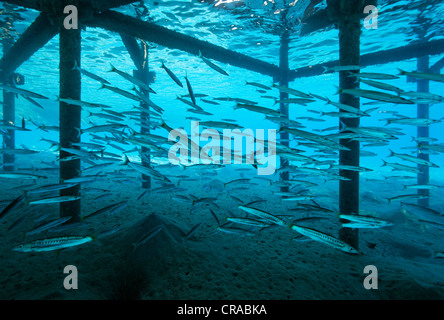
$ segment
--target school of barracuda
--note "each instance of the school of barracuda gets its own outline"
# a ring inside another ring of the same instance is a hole
[[[60,148],[58,142],[42,138],[54,150],[63,150],[71,155],[58,161],[81,159],[84,165],[81,176],[54,184],[39,183],[48,178],[42,170],[25,170],[19,169],[14,172],[0,171],[0,178],[4,184],[10,179],[30,180],[30,184],[22,185],[18,197],[5,205],[0,214],[0,220],[8,216],[11,222],[7,232],[15,231],[26,217],[18,214],[18,207],[78,200],[82,196],[58,196],[53,193],[81,184],[107,179],[111,174],[114,179],[127,179],[126,174],[119,171],[123,168],[149,176],[160,186],[156,189],[146,190],[138,197],[138,201],[147,195],[162,192],[170,192],[172,201],[189,204],[192,210],[207,209],[214,218],[216,231],[243,236],[255,235],[265,228],[276,226],[297,232],[298,237],[304,237],[351,254],[358,254],[359,251],[332,235],[322,232],[322,225],[319,221],[319,230],[303,226],[305,220],[317,221],[333,216],[344,221],[340,227],[377,229],[392,226],[391,222],[357,212],[352,214],[343,214],[319,204],[315,193],[310,193],[310,189],[319,185],[306,178],[313,176],[328,180],[347,180],[340,172],[346,170],[367,172],[373,169],[337,164],[338,150],[349,150],[339,143],[340,139],[358,140],[369,146],[387,146],[402,133],[397,129],[390,129],[391,124],[418,126],[428,126],[439,122],[443,119],[408,118],[397,112],[391,112],[392,118],[386,119],[387,126],[350,128],[345,126],[339,132],[328,134],[323,132],[339,129],[334,127],[309,131],[299,120],[323,121],[323,117],[363,118],[370,117],[379,107],[362,110],[334,101],[332,97],[324,97],[273,83],[268,85],[246,80],[245,85],[256,87],[258,92],[265,94],[283,92],[291,96],[286,99],[280,99],[273,95],[262,96],[274,100],[273,108],[259,106],[256,102],[237,97],[211,97],[205,94],[194,94],[191,81],[186,74],[185,79],[188,95],[177,96],[178,100],[189,107],[188,112],[193,114],[211,116],[211,109],[202,106],[231,103],[234,110],[243,109],[264,115],[266,120],[279,125],[279,131],[291,134],[290,142],[297,142],[298,147],[312,148],[315,153],[308,155],[305,151],[276,143],[276,155],[287,159],[290,165],[278,169],[276,174],[286,171],[292,173],[289,181],[279,181],[265,177],[241,178],[224,182],[223,189],[238,203],[237,212],[221,212],[215,197],[199,198],[191,194],[183,194],[187,189],[173,182],[173,178],[184,181],[193,179],[186,174],[175,176],[162,174],[162,165],[143,166],[139,163],[129,159],[128,154],[138,152],[140,147],[147,147],[151,152],[140,156],[167,157],[168,149],[175,142],[168,139],[168,134],[172,129],[162,115],[163,109],[141,91],[157,94],[150,86],[111,65],[111,72],[116,73],[134,85],[132,92],[115,87],[105,79],[75,65],[75,69],[85,76],[100,82],[102,90],[106,89],[139,103],[144,103],[148,108],[136,107],[132,110],[120,112],[113,111],[111,106],[92,102],[60,98],[56,99],[87,111],[88,117],[104,120],[105,124],[76,129],[79,135],[90,134],[91,142],[73,143],[71,148]],[[80,223],[70,223],[70,217],[63,217],[48,221],[45,214],[35,218],[35,228],[23,231],[26,240],[11,250],[22,252],[40,252],[57,250],[84,244],[119,231],[120,227],[94,235],[71,235],[98,216],[111,215],[126,209],[129,201],[122,201],[102,208],[82,217]],[[399,70],[399,75],[365,72],[355,73],[350,72],[349,76],[374,89],[347,89],[337,88],[337,92],[386,103],[405,105],[421,103],[433,105],[443,103],[444,97],[433,93],[409,92],[385,82],[402,76],[406,76],[433,81],[444,82],[444,75]],[[266,201],[257,196],[252,199],[240,199],[229,192],[239,186],[253,184],[254,179],[261,179],[269,182],[274,196],[286,202],[295,203],[295,208],[286,212],[267,212],[257,208]],[[444,229],[444,218],[439,211],[406,202],[424,197],[415,193],[391,196],[387,198],[388,203],[399,201],[401,206],[422,221],[440,229]],[[419,173],[416,165],[440,167],[434,163],[420,159],[415,155],[396,153],[390,150],[391,163],[383,159],[383,166],[391,166],[393,171]],[[298,117],[294,120],[288,119],[274,106],[280,103],[302,106],[321,117],[317,118]],[[57,131],[59,127],[43,125],[32,120],[23,120],[21,126],[9,123],[0,124],[0,134],[7,135],[8,130],[31,131],[27,125],[30,121],[39,131]],[[433,138],[412,138],[417,144],[413,152],[444,153],[444,145]],[[0,85],[0,89],[12,92],[26,99],[39,108],[43,108],[35,99],[50,99],[37,93],[10,86]],[[219,129],[243,129],[234,119],[215,119],[201,122],[201,126]],[[188,170],[193,167],[204,175],[210,176],[224,164],[191,164],[182,167]],[[162,226],[158,226],[147,232],[134,246],[134,251],[162,231]],[[1,154],[26,155],[38,152],[22,146],[18,149],[0,149]],[[161,128],[164,134],[141,133],[128,124],[127,120],[135,121],[138,127],[144,126],[151,130]],[[209,67],[222,75],[229,76],[223,69],[206,58],[199,52],[200,59]],[[185,86],[171,69],[162,61],[161,67],[179,87]],[[310,109],[309,105],[317,101],[323,101],[333,109],[328,112]],[[406,184],[405,189],[410,190],[442,188],[437,185]],[[326,69],[333,72],[362,70],[361,66],[340,66]],[[197,233],[201,226],[202,221],[185,233],[184,240]],[[140,114],[143,110],[151,116],[148,123],[140,123]],[[115,154],[105,151],[108,145],[120,150],[122,154]],[[314,214],[297,218],[293,216],[293,212],[307,212]],[[57,237],[48,236],[54,230],[68,233]],[[377,156],[373,152],[362,150],[360,156]],[[39,239],[30,241],[26,239],[32,235],[41,235]],[[58,168],[57,163],[47,163],[53,170]],[[221,223],[218,215],[225,214],[225,221]],[[194,115],[186,119],[202,120]],[[251,170],[248,168],[238,168],[239,172]],[[96,201],[110,194],[104,192]],[[410,164],[398,163],[398,158]],[[290,191],[279,191],[283,187],[287,187]],[[104,173],[109,168],[117,171]]]

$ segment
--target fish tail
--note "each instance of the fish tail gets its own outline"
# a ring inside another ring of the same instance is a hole
[[[394,155],[394,154],[393,150],[389,149],[390,155],[389,153],[389,157],[395,156]]]
[[[111,69],[107,72],[114,72],[118,70],[113,66],[114,65],[110,63],[110,65]]]
[[[78,67],[77,60],[75,60],[74,67],[70,70],[74,71],[72,70],[77,70],[81,69]]]
[[[387,162],[386,161],[382,159],[383,163],[381,166],[381,167],[386,166],[387,166]]]
[[[335,85],[336,91],[335,95],[336,94],[340,94],[342,91],[342,89],[340,87],[336,86]]]
[[[199,52],[198,57],[201,58],[202,58],[202,55],[200,49]]]
[[[399,72],[398,76],[399,75],[406,75],[407,72],[399,68],[397,68]]]
[[[123,165],[127,165],[129,162],[130,164],[130,162],[126,154],[124,154],[124,160]]]
[[[104,83],[101,83],[101,85],[99,89],[98,90],[102,89],[106,87]]]
[[[75,128],[75,129],[78,133],[77,138],[79,138],[81,134],[81,129],[79,128]]]
[[[324,66],[321,67],[324,69],[323,73],[326,73],[328,71],[328,67]]]

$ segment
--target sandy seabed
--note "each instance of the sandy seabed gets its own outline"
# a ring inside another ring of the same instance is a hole
[[[117,214],[91,217],[91,224],[69,233],[84,235],[94,234],[120,226],[117,232],[89,243],[60,251],[29,253],[17,252],[10,250],[19,243],[61,235],[47,232],[24,238],[24,233],[35,227],[34,219],[43,213],[49,213],[54,220],[58,213],[58,204],[31,206],[22,204],[0,222],[0,299],[100,300],[104,299],[191,300],[227,300],[350,299],[444,299],[444,259],[434,258],[434,253],[443,251],[443,230],[419,223],[412,215],[401,210],[399,203],[387,204],[387,195],[393,196],[394,185],[382,180],[361,183],[361,209],[393,222],[395,226],[382,229],[367,229],[359,231],[361,255],[350,255],[321,243],[295,240],[296,232],[278,226],[264,229],[250,236],[241,236],[218,231],[216,222],[206,206],[193,207],[189,204],[172,200],[169,192],[153,192],[138,200],[141,193],[140,180],[135,177],[129,180],[93,182],[90,187],[107,189],[112,195],[105,200],[93,201],[100,193],[91,192],[82,194],[83,215],[87,215],[110,204],[125,200],[130,204]],[[284,203],[270,192],[270,186],[266,181],[252,178],[249,188],[239,189],[226,187],[221,191],[214,187],[217,183],[230,181],[231,172],[203,178],[187,169],[190,176],[201,177],[196,181],[184,181],[179,184],[189,190],[180,194],[193,194],[199,197],[217,196],[216,206],[211,207],[223,222],[229,210],[240,215],[236,201],[230,194],[247,202],[259,197],[270,200],[256,207],[273,214],[300,217],[301,213],[288,211],[296,205]],[[320,179],[318,187],[310,188],[310,194],[319,195],[318,203],[329,208],[337,207],[337,181],[324,183]],[[335,215],[323,213],[328,218],[318,221],[308,221],[300,224],[336,236],[341,225]],[[78,272],[78,290],[66,290],[62,284],[66,276],[63,272],[66,265],[75,265]],[[368,265],[376,266],[378,274],[378,290],[366,290],[363,284],[367,275],[363,269]],[[135,250],[133,245],[144,235],[158,225],[164,226],[158,234]],[[14,187],[22,182],[9,181],[2,200],[12,200],[20,194]],[[11,231],[6,230],[21,215],[29,215],[32,219],[27,219]],[[197,223],[203,224],[189,239],[183,241],[183,236]],[[443,198],[436,196],[430,199],[432,207],[443,207]],[[41,183],[57,183],[55,178]]]

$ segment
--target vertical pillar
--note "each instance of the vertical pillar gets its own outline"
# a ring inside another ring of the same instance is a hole
[[[280,74],[279,79],[279,84],[287,87],[289,83],[288,79],[289,63],[288,57],[289,43],[288,31],[283,31],[285,32],[281,35],[280,44],[280,51],[279,70]],[[288,147],[289,145],[289,133],[281,130],[280,134],[281,144]],[[289,115],[289,109],[287,103],[280,103],[279,111],[288,119]],[[280,177],[282,181],[289,181],[289,171],[285,171],[281,173]],[[288,164],[288,160],[280,156],[280,167],[285,168]],[[280,100],[287,99],[289,94],[285,92],[280,92]],[[281,190],[283,192],[288,192],[289,188],[287,187],[282,187]]]
[[[62,98],[81,99],[81,76],[79,70],[72,70],[76,62],[80,68],[81,62],[81,29],[65,29],[62,24],[60,28],[59,42],[60,52],[60,92],[59,96]],[[80,142],[80,134],[78,130],[81,128],[81,108],[77,106],[68,104],[63,102],[59,102],[60,147],[73,148],[72,143]],[[81,164],[80,159],[67,161],[60,161],[60,180],[64,180],[76,177],[80,175]],[[81,204],[80,200],[66,202],[60,203],[60,216],[72,216],[70,222],[75,222],[80,221],[81,208]],[[78,196],[80,191],[80,186],[78,185],[72,188],[66,189],[60,191],[60,196]],[[60,153],[60,160],[71,155],[71,154],[61,150]]]
[[[142,62],[136,73],[138,78],[145,83],[149,85],[149,60],[148,47],[145,42],[142,42]],[[150,134],[149,124],[150,120],[149,110],[149,106],[143,102],[139,103],[142,108],[141,115],[141,134]],[[150,161],[151,161],[150,149],[146,147],[142,146],[141,149],[141,157],[142,165],[146,167],[150,167],[151,165]],[[147,189],[151,189],[151,177],[146,175],[142,175],[142,188]],[[149,98],[149,92],[142,88],[140,88],[141,92]]]
[[[360,65],[360,34],[361,30],[360,19],[361,1],[357,0],[350,0],[337,2],[340,8],[339,15],[339,53],[340,65]],[[359,172],[347,170],[341,170],[340,175],[349,179],[349,181],[339,180],[339,209],[342,214],[359,214]],[[341,139],[340,143],[344,146],[350,149],[350,151],[341,150],[339,156],[339,161],[340,165],[344,165],[359,166],[360,161],[359,156],[359,142],[348,139]],[[341,228],[339,232],[340,239],[358,249],[358,229]],[[359,83],[356,82],[354,77],[349,77],[348,72],[340,72],[339,77],[340,88],[354,89],[359,87]],[[359,98],[346,94],[340,94],[340,102],[354,107],[360,109],[360,103]],[[340,129],[342,123],[349,127],[359,127],[359,118],[340,118]]]
[[[15,94],[4,90],[3,93],[3,122],[6,124],[15,124]],[[3,144],[6,149],[15,149],[15,130],[8,130],[7,135],[3,135]],[[3,171],[14,171],[15,158],[14,154],[3,154]],[[13,44],[13,40],[12,36],[9,36],[2,39],[3,51],[3,55],[4,57]],[[4,85],[11,85],[10,80],[10,74],[2,74],[2,78],[1,80]]]
[[[429,167],[422,165],[418,165],[418,169],[421,171],[417,175],[417,184],[429,184]],[[420,72],[429,72],[429,56],[426,56],[418,58],[417,63],[417,70]],[[417,118],[429,118],[429,104],[417,104]],[[429,92],[429,80],[417,79],[417,92]],[[417,137],[429,137],[429,126],[417,126]],[[429,203],[429,198],[423,199],[418,199],[418,205],[424,206],[428,207]],[[418,152],[418,158],[429,161],[429,154],[423,153]],[[429,196],[429,190],[418,189],[418,195],[422,195]],[[421,144],[430,144],[426,141]]]

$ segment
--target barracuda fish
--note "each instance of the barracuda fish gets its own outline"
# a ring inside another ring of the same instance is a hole
[[[4,216],[5,216],[21,203],[25,198],[25,195],[23,194],[19,196],[7,205],[0,213],[0,219],[4,218]]]
[[[75,201],[81,199],[81,197],[79,196],[56,196],[58,197],[53,197],[37,200],[35,200],[27,202],[29,205],[42,204],[59,203],[64,202]]]
[[[327,99],[327,103],[325,104],[330,104],[334,106],[347,112],[362,116],[370,116],[369,114],[355,107],[347,105],[342,103],[331,101],[330,99],[326,98]]]
[[[178,96],[176,98],[182,102],[188,105],[197,110],[204,110],[201,107],[192,102]]]
[[[328,72],[332,72],[349,71],[355,71],[360,70],[365,67],[363,67],[356,65],[345,65],[341,66],[337,66],[329,67],[323,66],[324,72],[324,73]]]
[[[443,186],[434,185],[422,184],[416,184],[414,185],[404,185],[404,189],[415,189],[430,190],[440,188]]]
[[[302,138],[316,142],[331,149],[340,150],[345,150],[349,151],[350,149],[338,143],[323,136],[309,132],[293,128],[289,128],[281,126],[278,131],[278,133],[282,131],[285,131],[297,137],[302,137]]]
[[[213,63],[208,59],[206,58],[202,55],[200,49],[199,51],[199,58],[200,58],[211,68],[220,73],[224,75],[229,76],[228,73],[218,66]]]
[[[98,117],[104,119],[115,121],[122,121],[124,120],[123,117],[116,116],[109,114],[102,113],[98,113],[90,112],[88,110],[88,117]]]
[[[386,74],[382,73],[369,73],[361,72],[359,73],[350,73],[349,77],[365,78],[369,79],[382,80],[386,80],[399,79],[399,77],[395,75]]]
[[[196,105],[196,99],[190,82],[187,76],[187,73],[185,77],[186,82],[189,95],[194,105]]]
[[[53,220],[38,227],[30,231],[25,233],[26,237],[27,236],[34,234],[39,233],[43,231],[48,230],[52,228],[60,225],[66,222],[72,218],[71,216],[67,216],[69,217],[64,217],[57,219]]]
[[[116,68],[111,64],[110,63],[111,68],[109,71],[109,72],[113,72],[118,74],[135,85],[151,93],[156,94],[156,92],[152,89],[144,82],[136,78],[125,72],[121,71]]]
[[[0,154],[33,154],[38,153],[40,152],[32,150],[26,149],[0,149]]]
[[[419,126],[428,126],[432,124],[441,122],[441,120],[437,120],[426,118],[403,118],[399,119],[391,119],[387,120],[387,124],[392,124],[392,123],[408,125]]]
[[[183,87],[183,85],[181,81],[179,79],[170,69],[165,66],[163,60],[162,63],[161,68],[163,68],[167,73],[170,77],[178,86]]]
[[[412,194],[408,194],[406,195],[401,195],[390,198],[388,198],[388,202],[390,203],[393,201],[399,201],[415,199],[426,199],[429,197],[425,195]]]
[[[84,75],[92,79],[100,82],[106,84],[110,84],[107,80],[86,70],[79,67],[77,63],[77,61],[75,61],[75,64],[72,70],[77,70]]]
[[[444,145],[431,144],[427,144],[419,143],[418,146],[418,148],[422,148],[427,149],[438,152],[443,153],[444,153]]]
[[[81,219],[82,221],[90,218],[97,215],[101,215],[105,214],[109,215],[113,215],[122,210],[128,206],[128,201],[124,200],[124,201],[119,202],[105,207],[94,212],[86,216]]]
[[[398,68],[399,72],[400,72],[399,75],[404,75],[422,79],[436,81],[440,82],[444,82],[444,75],[442,74],[429,73],[413,72],[408,72]]]
[[[0,178],[17,179],[46,179],[49,177],[45,176],[32,174],[22,173],[4,172],[0,172]]]
[[[24,252],[41,252],[57,250],[61,249],[75,246],[83,244],[90,242],[94,240],[94,236],[62,236],[64,237],[59,237],[37,240],[23,244],[17,246],[12,249],[13,251]]]
[[[418,168],[400,164],[396,163],[391,163],[384,161],[386,160],[381,160],[383,161],[383,165],[381,166],[389,166],[397,170],[405,171],[415,173],[419,173],[420,171]]]
[[[21,131],[32,131],[29,129],[27,129],[23,127],[16,126],[12,124],[0,124],[0,129],[3,130]]]
[[[348,112],[320,112],[321,116],[328,116],[342,118],[358,118],[363,116],[356,114]]]
[[[317,196],[304,195],[300,195],[298,196],[291,196],[282,198],[281,201],[300,201],[311,200],[315,198]]]
[[[60,183],[62,184],[57,184],[45,185],[31,190],[25,191],[26,195],[40,193],[57,191],[66,189],[71,188],[77,185],[79,183]]]
[[[312,103],[316,101],[312,99],[300,98],[289,98],[287,99],[280,99],[282,100],[275,99],[275,101],[274,105],[278,104],[279,103],[288,104],[292,103],[299,104],[305,106],[306,106],[307,103]]]
[[[74,155],[76,155],[83,158],[89,158],[100,159],[100,157],[96,155],[95,154],[81,149],[69,148],[60,148],[61,151],[64,151]]]
[[[360,82],[364,83],[370,86],[375,87],[379,89],[396,92],[398,95],[405,91],[395,86],[380,82],[371,80],[360,79]]]
[[[145,175],[153,177],[154,179],[169,183],[171,183],[171,181],[166,177],[155,170],[151,168],[135,163],[129,161],[128,157],[125,154],[125,157],[123,165],[127,165],[137,171]]]
[[[308,99],[312,99],[313,97],[314,96],[305,93],[298,90],[287,87],[282,85],[278,85],[273,83],[272,86],[272,87],[277,89],[281,92],[287,93],[295,96]]]
[[[265,85],[255,82],[250,82],[246,81],[245,85],[249,85],[253,86],[266,90],[271,90],[271,88]]]
[[[184,240],[185,240],[189,239],[192,235],[196,233],[197,231],[203,224],[201,221],[200,223],[198,223],[191,228],[189,232],[186,233],[183,239]]]
[[[162,224],[152,229],[139,240],[138,242],[134,243],[133,242],[134,250],[133,248],[133,253],[135,253],[136,249],[140,246],[144,244],[149,240],[159,233],[163,228]]]
[[[351,221],[352,222],[342,223],[342,227],[351,228],[379,228],[391,226],[393,225],[392,223],[385,220],[379,219],[371,216],[359,215],[351,215],[341,214],[340,213],[339,218]]]
[[[36,106],[42,109],[44,109],[44,107],[30,97],[26,96],[22,96],[23,98],[31,103]]]
[[[439,168],[439,166],[429,161],[413,156],[405,154],[402,154],[396,153],[391,150],[390,149],[390,153],[389,157],[390,157],[394,156],[402,159],[408,161],[413,162],[420,165],[426,166]]]
[[[346,126],[343,122],[339,122],[341,123],[341,127],[340,132],[349,131],[351,131],[361,135],[367,136],[384,139],[397,139],[397,138],[386,130],[379,128],[379,129],[367,127],[350,127]]]
[[[0,83],[0,89],[17,94],[28,97],[40,99],[49,99],[49,98],[39,94],[23,89],[10,86],[2,85]]]
[[[248,213],[259,217],[265,220],[278,225],[286,227],[287,223],[283,220],[269,213],[253,208],[240,205],[239,204],[238,208]]]
[[[333,164],[329,166],[329,169],[335,169],[352,171],[359,172],[368,172],[375,171],[372,169],[359,166],[345,165],[333,165]]]
[[[63,98],[57,97],[57,99],[55,100],[59,101],[72,105],[81,106],[79,107],[97,108],[106,109],[112,107],[102,104],[92,103],[80,100],[71,99],[67,98]]]
[[[311,228],[303,227],[295,225],[291,225],[291,229],[296,231],[303,235],[308,237],[314,240],[328,245],[345,252],[353,254],[360,254],[360,252],[341,240],[324,233]]]
[[[199,125],[207,127],[213,127],[227,129],[242,129],[243,127],[239,125],[234,123],[230,123],[219,121],[202,121],[204,122],[200,122]]]
[[[407,211],[411,212],[413,214],[421,221],[435,224],[444,225],[444,215],[440,214],[438,211],[422,206],[416,204],[401,202],[401,206],[407,209]]]
[[[104,88],[116,93],[132,100],[139,102],[141,101],[140,97],[129,92],[116,87],[113,87],[102,83],[101,87],[98,89],[102,89]]]
[[[239,224],[257,227],[263,228],[268,227],[271,225],[269,223],[265,223],[257,220],[246,218],[231,217],[227,217],[226,220],[230,222]]]
[[[283,115],[278,111],[271,109],[255,105],[245,104],[237,103],[233,108],[235,109],[233,110],[242,109],[247,109],[247,110],[255,112],[279,117]]]
[[[85,133],[90,133],[105,132],[109,132],[116,129],[122,129],[127,127],[127,125],[123,124],[115,123],[111,123],[109,124],[99,125],[90,127],[85,129],[81,129],[77,128],[76,129],[79,133],[79,135]]]
[[[337,90],[337,94],[342,93],[348,94],[357,97],[367,98],[368,99],[381,101],[393,103],[398,104],[413,104],[415,103],[411,101],[401,97],[386,93],[382,92],[369,90],[359,89],[348,89],[338,88]]]
[[[140,99],[141,100],[147,105],[154,109],[154,110],[160,114],[162,114],[164,110],[159,106],[157,105],[142,92],[133,87],[133,89],[132,89]],[[143,109],[142,109],[142,110],[146,111]]]

